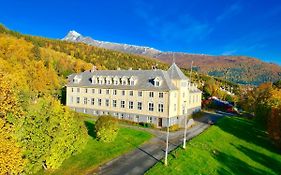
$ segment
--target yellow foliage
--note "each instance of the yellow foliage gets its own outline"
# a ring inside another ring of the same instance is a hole
[[[24,169],[26,162],[22,157],[22,151],[18,145],[17,145],[16,141],[12,136],[12,134],[13,130],[12,125],[5,123],[5,121],[4,120],[0,118],[0,175],[4,175],[11,174],[11,175],[16,174],[20,174]]]

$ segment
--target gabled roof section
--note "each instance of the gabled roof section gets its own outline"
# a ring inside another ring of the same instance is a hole
[[[188,79],[183,73],[178,66],[174,63],[170,66],[170,67],[167,72],[168,72],[168,74],[171,79],[182,80],[188,80]]]
[[[68,82],[67,86],[77,86],[99,88],[108,88],[120,89],[153,90],[157,90],[155,91],[164,90],[162,91],[176,90],[178,89],[172,82],[167,72],[168,71],[158,70],[100,70],[96,71],[87,71],[77,74],[73,74],[69,76],[68,77],[69,82]],[[109,84],[93,84],[91,83],[91,79],[93,76],[98,77],[105,77],[109,76],[113,78],[120,78],[124,77],[128,78],[133,77],[138,82],[133,86],[129,85],[124,85],[120,84],[116,85],[112,84],[108,85]],[[158,77],[163,80],[160,86],[159,87],[155,87],[152,82],[154,78],[155,78]],[[82,77],[82,81],[77,84],[73,83],[73,79],[75,75],[81,75]]]

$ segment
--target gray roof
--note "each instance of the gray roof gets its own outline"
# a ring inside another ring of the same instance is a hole
[[[91,71],[87,71],[77,74],[71,74],[68,78],[69,82],[68,82],[67,86],[77,86],[90,87],[114,89],[124,89],[147,90],[164,91],[175,90],[177,89],[172,82],[169,74],[167,71],[159,70],[155,69],[157,70],[105,70]],[[112,85],[102,84],[92,84],[91,78],[95,75],[96,76],[101,76],[105,77],[109,76],[113,77],[117,76],[121,78],[124,76],[128,77],[136,77],[137,81],[135,85],[116,85],[110,84]],[[158,87],[154,86],[153,81],[157,76],[163,80],[160,86]],[[73,79],[76,75],[81,75],[82,79],[79,83],[75,83],[74,84]]]
[[[171,79],[184,80],[188,80],[188,79],[183,73],[178,66],[174,63],[173,63],[169,69],[167,70],[169,71],[167,71]]]

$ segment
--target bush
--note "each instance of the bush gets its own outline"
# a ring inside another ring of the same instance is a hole
[[[169,129],[171,132],[180,130],[180,126],[177,124],[175,124],[171,126],[170,127]]]
[[[182,128],[177,124],[175,124],[169,127],[169,131],[172,132],[180,130]],[[162,131],[166,131],[167,129],[167,127],[165,127],[161,128]]]
[[[118,127],[118,121],[114,118],[110,116],[100,116],[95,125],[95,130],[97,139],[104,142],[110,142],[114,141],[118,133],[119,128]]]

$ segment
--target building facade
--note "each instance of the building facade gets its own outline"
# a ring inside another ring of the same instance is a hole
[[[201,110],[201,100],[202,92],[193,84],[189,80],[182,72],[174,62],[167,71],[157,69],[147,70],[95,70],[87,71],[77,74],[73,74],[68,77],[66,105],[76,111],[94,115],[111,115],[117,118],[137,122],[151,123],[158,127],[164,127],[176,124],[183,125],[184,117]]]

